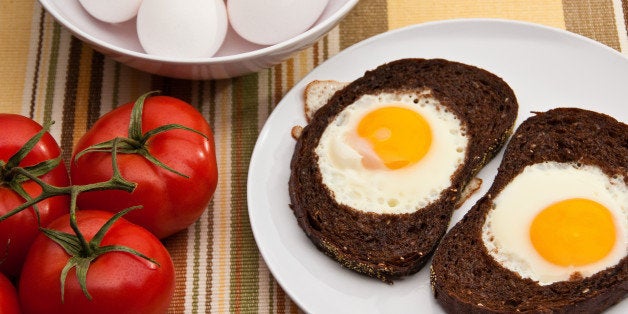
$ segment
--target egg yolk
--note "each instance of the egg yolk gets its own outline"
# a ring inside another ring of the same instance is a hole
[[[581,266],[595,262],[605,257],[612,249],[616,240],[616,233],[612,215],[606,207],[594,201],[581,198],[573,198],[554,203],[541,211],[534,219],[530,228],[530,238],[534,247],[543,258],[554,264],[562,266]]]
[[[432,139],[431,129],[425,118],[418,113],[410,109],[396,106],[390,106],[377,109],[370,112],[361,119],[357,128],[357,134],[370,143],[372,149],[387,168],[392,169],[399,169],[413,164],[419,161],[426,154],[430,147]]]

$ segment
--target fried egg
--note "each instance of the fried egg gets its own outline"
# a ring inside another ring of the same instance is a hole
[[[419,92],[381,93],[373,95],[363,95],[334,118],[325,129],[315,150],[323,183],[332,193],[337,202],[363,212],[399,214],[416,212],[438,199],[443,191],[451,186],[451,177],[464,163],[469,141],[461,120],[427,90]]]
[[[609,267],[616,265],[626,255],[628,248],[628,189],[622,176],[610,177],[603,173],[599,167],[572,163],[545,162],[528,166],[509,183],[494,199],[494,206],[488,213],[482,231],[482,240],[490,255],[505,268],[517,273],[522,277],[532,279],[542,285],[588,277]]]

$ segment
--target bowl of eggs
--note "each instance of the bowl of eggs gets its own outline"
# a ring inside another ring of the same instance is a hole
[[[62,25],[77,37],[90,45],[96,50],[126,65],[149,73],[176,78],[201,80],[230,78],[256,72],[280,63],[298,51],[308,48],[340,22],[360,0],[120,0],[39,0],[43,7]]]

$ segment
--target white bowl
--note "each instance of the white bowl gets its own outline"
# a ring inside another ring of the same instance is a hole
[[[83,9],[78,0],[38,0],[42,5],[58,22],[69,30],[77,37],[89,44],[96,50],[122,63],[134,68],[154,74],[176,78],[191,79],[218,79],[229,78],[255,72],[270,67],[283,61],[298,51],[309,47],[338,24],[343,17],[357,4],[359,0],[330,0],[322,15],[309,30],[293,38],[271,46],[261,46],[248,42],[240,37],[230,27],[225,41],[215,56],[208,58],[170,58],[146,54],[141,47],[136,31],[135,20],[117,24],[110,24],[101,22],[93,18]]]

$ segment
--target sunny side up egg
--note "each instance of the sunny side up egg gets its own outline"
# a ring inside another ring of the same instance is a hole
[[[325,129],[315,150],[323,182],[332,193],[337,202],[363,212],[398,214],[415,212],[438,199],[442,191],[450,187],[452,175],[464,162],[469,141],[465,133],[462,122],[427,90],[419,92],[380,93],[375,95],[364,95],[343,110]]]
[[[553,162],[529,165],[509,183],[494,199],[494,206],[487,215],[482,231],[483,242],[490,255],[504,267],[517,273],[522,277],[534,280],[543,285],[590,276],[616,264],[627,255],[628,246],[628,189],[622,177],[611,178],[595,166]]]

